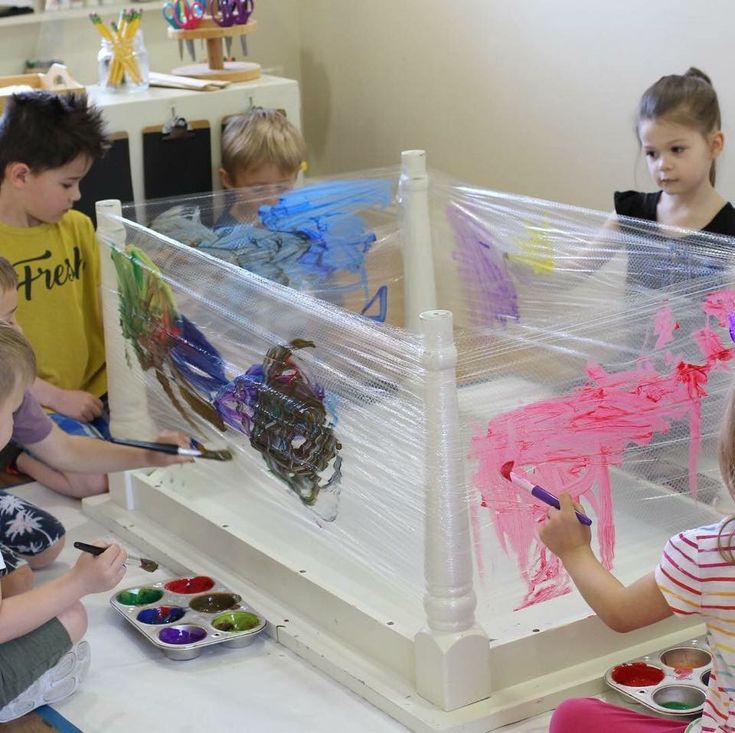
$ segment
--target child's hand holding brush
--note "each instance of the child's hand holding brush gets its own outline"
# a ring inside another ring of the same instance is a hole
[[[86,543],[78,541],[74,543],[74,547],[92,556],[100,556],[105,554],[112,548],[122,549],[117,545],[104,546]],[[128,555],[126,551],[122,550],[125,556],[124,563],[126,559],[138,563],[141,568],[147,572],[154,572],[158,567],[158,563],[149,559]]]
[[[84,554],[79,557],[70,574],[79,583],[80,595],[105,591],[115,587],[123,578],[126,571],[125,562],[127,558],[127,553],[122,547],[116,544],[112,544],[108,546],[85,545],[89,548],[94,548],[93,554]]]

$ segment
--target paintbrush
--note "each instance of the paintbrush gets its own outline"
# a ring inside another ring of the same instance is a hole
[[[150,559],[142,558],[134,556],[128,555],[127,559],[130,561],[139,562],[140,568],[147,572],[153,572],[158,569],[158,563]],[[107,548],[76,541],[72,544],[75,548],[96,556],[102,554]]]
[[[552,493],[540,486],[534,484],[530,481],[513,472],[514,461],[507,461],[501,468],[501,475],[515,485],[528,491],[535,497],[545,503],[557,509],[561,509],[559,499]],[[585,514],[575,510],[575,514],[580,522],[588,526],[592,525],[592,520]]]
[[[214,450],[207,449],[199,442],[192,440],[192,448],[184,448],[172,443],[150,442],[128,439],[114,438],[110,438],[109,441],[115,444],[133,447],[175,455],[188,456],[223,461],[227,461],[232,460],[232,454],[228,449]]]

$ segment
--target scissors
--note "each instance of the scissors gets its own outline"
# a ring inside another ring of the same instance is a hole
[[[198,0],[170,0],[164,3],[162,10],[163,17],[172,28],[179,30],[191,30],[196,28],[201,24],[205,11],[204,4]]]
[[[209,7],[211,16],[216,23],[222,27],[230,27],[236,24],[241,25],[246,24],[254,8],[254,0],[210,0]]]

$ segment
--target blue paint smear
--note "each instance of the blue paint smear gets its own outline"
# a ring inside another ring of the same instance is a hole
[[[179,315],[176,321],[176,326],[181,330],[175,344],[170,350],[168,355],[188,384],[198,392],[209,397],[228,382],[225,372],[224,360],[216,349],[199,330],[193,322],[183,315]]]
[[[236,222],[228,215],[224,216],[215,228],[216,240],[202,236],[199,248],[267,279],[301,290],[323,291],[339,297],[347,292],[362,291],[364,302],[361,312],[376,321],[384,322],[387,314],[388,286],[380,285],[374,294],[369,292],[365,258],[376,238],[357,212],[369,208],[385,208],[392,202],[392,185],[389,179],[365,179],[316,184],[292,191],[281,196],[276,204],[260,206],[259,211],[262,226]],[[340,273],[351,273],[358,276],[353,283],[341,286],[324,284],[329,278]],[[179,234],[185,241],[193,237]]]
[[[152,222],[151,228],[176,240],[197,248],[267,279],[303,292],[309,292],[340,305],[347,293],[360,293],[362,298],[361,314],[375,321],[384,322],[387,316],[389,287],[385,284],[369,285],[365,259],[377,239],[360,214],[367,209],[385,208],[393,202],[392,184],[389,179],[359,179],[316,184],[282,194],[275,204],[260,206],[260,223],[238,222],[226,211],[213,229],[203,225],[197,206],[179,205],[164,212]]]

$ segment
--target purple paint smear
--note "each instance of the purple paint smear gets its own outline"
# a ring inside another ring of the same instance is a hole
[[[447,210],[447,217],[454,232],[456,240],[452,258],[457,262],[458,274],[462,283],[470,292],[469,298],[472,323],[476,326],[484,326],[494,322],[504,324],[510,320],[519,320],[518,297],[513,283],[507,270],[505,258],[495,244],[489,231],[472,218],[468,213],[456,205],[450,205]]]

